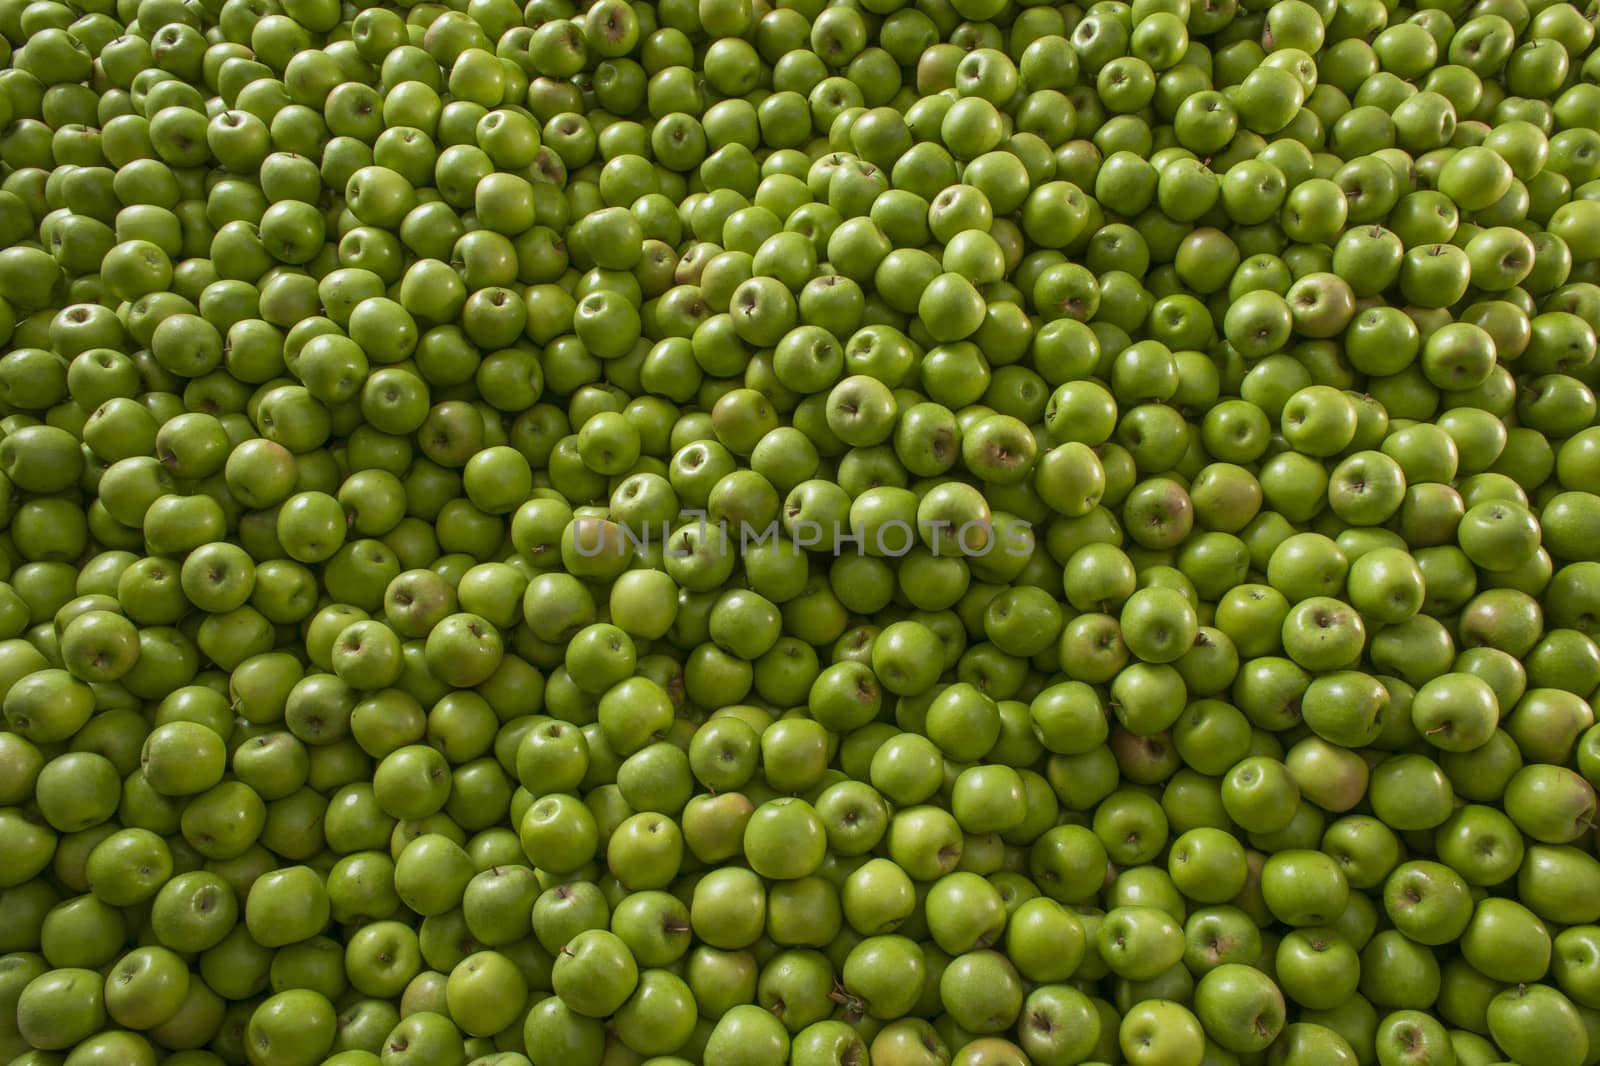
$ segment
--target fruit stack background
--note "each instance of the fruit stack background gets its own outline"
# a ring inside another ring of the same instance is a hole
[[[1589,1066],[1600,1061],[1600,733],[1592,704],[1600,687],[1600,65],[1593,0],[927,0],[0,0],[0,1061],[17,1066]]]

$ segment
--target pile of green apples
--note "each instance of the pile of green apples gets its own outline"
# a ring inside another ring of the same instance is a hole
[[[1600,419],[1600,57],[1593,0],[705,0],[701,0],[0,0],[0,1061],[19,1066],[1578,1066],[1600,1063]]]

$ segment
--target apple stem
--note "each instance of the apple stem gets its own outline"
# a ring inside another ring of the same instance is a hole
[[[835,1002],[845,1007],[844,1020],[851,1022],[858,1020],[866,1013],[865,1004],[857,997],[849,993],[842,984],[836,981],[829,998]]]

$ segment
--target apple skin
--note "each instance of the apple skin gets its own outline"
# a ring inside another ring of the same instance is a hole
[[[1230,1050],[1243,1053],[1262,1050],[1276,1039],[1285,1022],[1283,997],[1277,986],[1253,969],[1235,964],[1225,964],[1204,975],[1196,988],[1196,1011],[1211,1038]]]
[[[1576,1007],[1559,991],[1547,985],[1519,985],[1499,994],[1489,1003],[1488,1022],[1491,1038],[1524,1061],[1537,1054],[1551,1056],[1550,1062],[1580,1062],[1588,1038]]]

